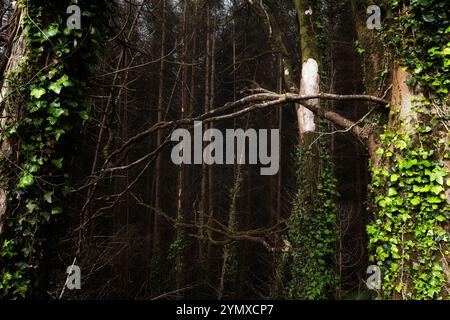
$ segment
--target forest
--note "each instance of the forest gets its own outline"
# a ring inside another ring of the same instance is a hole
[[[442,0],[0,0],[0,300],[92,300],[450,300],[450,2]]]

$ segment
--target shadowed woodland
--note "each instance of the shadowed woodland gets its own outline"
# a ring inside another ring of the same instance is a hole
[[[450,81],[450,14],[447,0],[379,0],[382,30],[368,28],[370,0],[173,0],[59,1],[1,1],[0,52],[1,56],[0,245],[0,298],[101,299],[442,299],[450,298],[450,229],[448,104]],[[173,165],[171,134],[181,127],[193,131],[194,121],[203,121],[203,129],[280,129],[279,172],[272,176],[260,175],[260,165]],[[78,265],[82,271],[82,290],[66,290],[67,266]],[[74,3],[81,7],[81,30],[67,28],[67,7]],[[381,268],[381,286],[369,291],[367,268],[373,264]]]

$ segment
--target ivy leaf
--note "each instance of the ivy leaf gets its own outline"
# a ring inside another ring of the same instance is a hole
[[[419,205],[421,203],[421,199],[417,197],[414,198],[410,200],[411,204],[413,204],[415,206]]]
[[[394,196],[398,194],[395,188],[389,188],[388,193],[388,195],[389,197]]]
[[[444,188],[442,186],[438,185],[437,186],[433,186],[431,189],[431,190],[434,194],[439,195],[443,190],[444,192]]]
[[[33,185],[34,183],[34,177],[32,175],[28,174],[27,174],[23,176],[22,177],[19,182],[18,185],[19,188],[27,188]]]
[[[55,36],[58,32],[58,26],[57,24],[53,24],[47,28],[44,32],[45,37],[48,38]]]
[[[53,91],[54,92],[59,95],[62,89],[62,85],[57,82],[55,82],[51,84],[48,88],[48,89]]]
[[[413,160],[408,160],[404,163],[404,167],[405,169],[409,169],[418,164],[418,163],[417,159],[411,159]]]
[[[395,142],[395,148],[402,150],[406,149],[408,145],[407,146],[407,142],[402,140],[399,140]]]
[[[53,192],[48,192],[44,194],[44,198],[48,203],[52,203],[52,200]]]
[[[62,208],[58,206],[59,207],[56,207],[52,208],[51,214],[54,215],[61,214],[63,210]]]
[[[51,108],[50,107],[49,112],[53,117],[58,118],[62,115],[67,113],[67,110],[66,110],[62,108]]]
[[[51,124],[49,125],[53,125],[51,126],[55,125],[57,122],[57,118],[53,117],[47,117],[47,121]],[[51,131],[54,129],[51,127],[46,128],[47,131]]]
[[[384,153],[384,149],[380,148],[378,148],[375,153],[377,156],[381,157]]]
[[[424,14],[423,17],[424,21],[428,23],[432,23],[435,22],[435,17],[431,14]]]
[[[399,180],[399,176],[397,174],[393,174],[392,176],[391,174],[390,180],[391,182],[395,182]]]
[[[38,206],[37,204],[33,202],[28,202],[30,203],[27,203],[26,207],[29,213],[33,213],[37,208],[38,210]]]
[[[59,158],[61,159],[55,159],[51,161],[53,165],[54,165],[59,169],[61,169],[63,165],[62,162],[63,164],[63,158]]]
[[[33,88],[31,92],[31,96],[37,99],[40,99],[46,92],[47,91],[43,88]]]
[[[84,120],[86,121],[89,120],[89,114],[85,111],[81,111],[80,113],[80,117]]]
[[[50,70],[48,74],[49,78],[50,79],[51,79],[58,73],[58,69],[56,68],[54,68]]]
[[[64,35],[66,36],[70,35],[73,31],[73,29],[67,28],[66,27],[63,31]]]
[[[442,199],[432,196],[434,197],[428,197],[427,196],[426,201],[431,204],[435,204],[442,203]]]
[[[432,181],[436,181],[438,184],[443,185],[444,185],[444,176],[448,175],[447,174],[446,172],[442,171],[435,171],[437,172],[432,172],[430,175],[430,180]]]
[[[60,85],[65,86],[63,87],[73,86],[73,83],[69,80],[69,76],[65,74],[61,77],[61,78],[57,80],[57,83]]]
[[[60,102],[56,101],[54,101],[50,103],[50,107],[53,108],[59,108],[60,106]]]
[[[54,136],[57,142],[58,141],[59,141],[60,138],[63,133],[64,135],[65,131],[62,129],[56,129],[53,134],[54,134]]]

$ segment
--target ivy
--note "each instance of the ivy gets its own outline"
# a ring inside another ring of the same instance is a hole
[[[311,149],[298,151],[299,161],[298,165],[299,171],[297,175],[299,179],[298,183],[299,187],[298,192],[293,204],[293,208],[289,224],[289,239],[293,248],[291,274],[292,278],[288,293],[288,297],[292,299],[306,299],[310,300],[321,299],[330,299],[334,298],[339,279],[335,269],[336,261],[336,254],[335,250],[339,235],[337,228],[337,208],[334,200],[338,197],[336,186],[336,180],[333,175],[332,161],[325,143],[320,141],[320,147],[322,166],[311,204],[305,198],[305,188],[310,188],[305,179],[305,160],[312,151]]]
[[[447,281],[442,261],[450,261],[449,248],[450,234],[448,228],[450,220],[450,207],[447,201],[446,191],[450,185],[450,176],[447,169],[448,153],[447,137],[448,129],[445,124],[447,116],[450,81],[449,70],[450,66],[449,53],[450,14],[447,0],[388,0],[389,9],[392,15],[388,21],[389,27],[384,30],[383,34],[396,58],[413,77],[407,83],[411,88],[420,87],[423,97],[413,99],[411,113],[415,114],[413,127],[400,121],[393,121],[395,131],[385,128],[385,132],[380,136],[380,145],[375,154],[380,160],[372,169],[371,195],[374,200],[371,208],[375,218],[367,227],[369,242],[370,260],[380,266],[383,276],[380,298],[423,299],[436,299],[449,298]],[[390,115],[396,120],[396,110],[392,109]]]
[[[450,239],[450,235],[444,227],[450,220],[450,208],[446,199],[445,189],[450,183],[449,173],[437,155],[431,138],[422,136],[419,144],[408,135],[386,131],[381,137],[383,148],[378,149],[382,162],[391,164],[374,168],[371,189],[374,200],[374,209],[377,218],[366,227],[369,237],[369,249],[372,253],[370,259],[378,264],[383,272],[382,291],[381,296],[388,299],[397,295],[407,299],[437,299],[447,296],[445,289],[445,274],[440,264],[441,253],[447,260],[450,256],[447,250]]]
[[[62,213],[65,194],[61,192],[64,182],[65,137],[81,125],[90,109],[88,101],[84,98],[87,88],[86,79],[95,66],[96,59],[101,54],[100,35],[95,26],[97,12],[104,12],[105,1],[84,1],[70,0],[51,2],[40,0],[23,0],[18,3],[22,12],[27,55],[18,69],[6,75],[5,80],[14,90],[12,99],[15,110],[9,111],[19,115],[17,119],[7,121],[0,140],[9,142],[17,154],[13,159],[12,153],[5,154],[1,160],[2,172],[7,172],[7,177],[2,180],[2,187],[8,192],[8,209],[5,234],[0,251],[0,297],[13,299],[26,297],[32,293],[32,288],[37,284],[36,275],[42,255],[42,248],[45,238],[41,233],[42,227],[49,223],[53,217]],[[76,3],[82,8],[84,17],[81,30],[68,29],[66,25],[66,7]]]
[[[413,86],[419,85],[433,95],[434,100],[438,103],[448,102],[450,83],[450,13],[448,9],[448,1],[444,0],[391,0],[391,9],[395,15],[391,22],[391,26],[385,33],[387,40],[397,57],[401,59],[405,67],[414,77],[408,83]]]

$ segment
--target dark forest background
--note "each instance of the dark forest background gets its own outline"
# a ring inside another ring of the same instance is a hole
[[[92,79],[93,119],[81,136],[74,137],[71,184],[78,187],[65,219],[51,226],[53,239],[48,240],[47,249],[50,253],[46,265],[51,286],[47,292],[57,297],[65,280],[65,268],[78,256],[77,264],[83,269],[83,290],[78,293],[66,291],[67,296],[86,299],[137,298],[286,298],[289,284],[286,259],[288,222],[297,190],[297,153],[298,135],[294,105],[285,105],[238,119],[210,124],[217,128],[279,128],[281,132],[281,161],[279,174],[273,177],[259,176],[259,166],[174,166],[170,160],[171,143],[166,143],[171,131],[162,130],[128,145],[126,153],[104,172],[99,172],[105,160],[113,157],[112,152],[150,125],[162,121],[195,116],[245,96],[245,89],[260,86],[279,93],[285,91],[281,59],[288,58],[298,75],[301,60],[298,43],[298,24],[294,5],[289,1],[264,1],[289,48],[287,57],[272,45],[260,14],[246,1],[151,1],[121,2],[112,20],[111,38],[107,39],[105,54]],[[367,157],[360,144],[347,133],[338,133],[326,138],[331,144],[331,151],[339,194],[337,227],[341,236],[336,248],[335,269],[341,280],[335,297],[344,298],[364,291],[367,262],[365,238],[365,196],[367,192]],[[323,1],[321,41],[324,64],[322,75],[325,91],[349,94],[363,92],[361,61],[355,49],[356,36],[350,1]],[[357,121],[368,110],[356,104],[329,102],[330,107]],[[329,131],[336,129],[328,125],[322,130]]]
[[[0,297],[28,297],[58,299],[363,299],[377,297],[407,299],[448,297],[449,229],[450,205],[448,171],[450,158],[447,109],[450,28],[436,19],[449,15],[443,0],[399,1],[380,0],[384,30],[373,30],[367,26],[369,0],[114,0],[47,2],[39,0],[13,2],[0,0],[0,70],[2,85],[0,92]],[[203,129],[280,129],[280,170],[275,176],[261,176],[259,165],[173,165],[171,135],[177,127],[193,131],[192,125],[197,116],[206,119]],[[65,27],[66,5],[76,3],[83,7],[82,28],[77,32]],[[384,273],[382,290],[367,290],[368,267],[377,263]],[[66,290],[67,266],[78,265],[82,272],[82,290]],[[320,78],[308,77],[308,62],[318,63]],[[302,122],[305,111],[313,113],[314,131]],[[312,94],[301,92],[310,85],[319,85]],[[414,56],[407,51],[414,44]],[[219,121],[213,116],[228,115]]]

